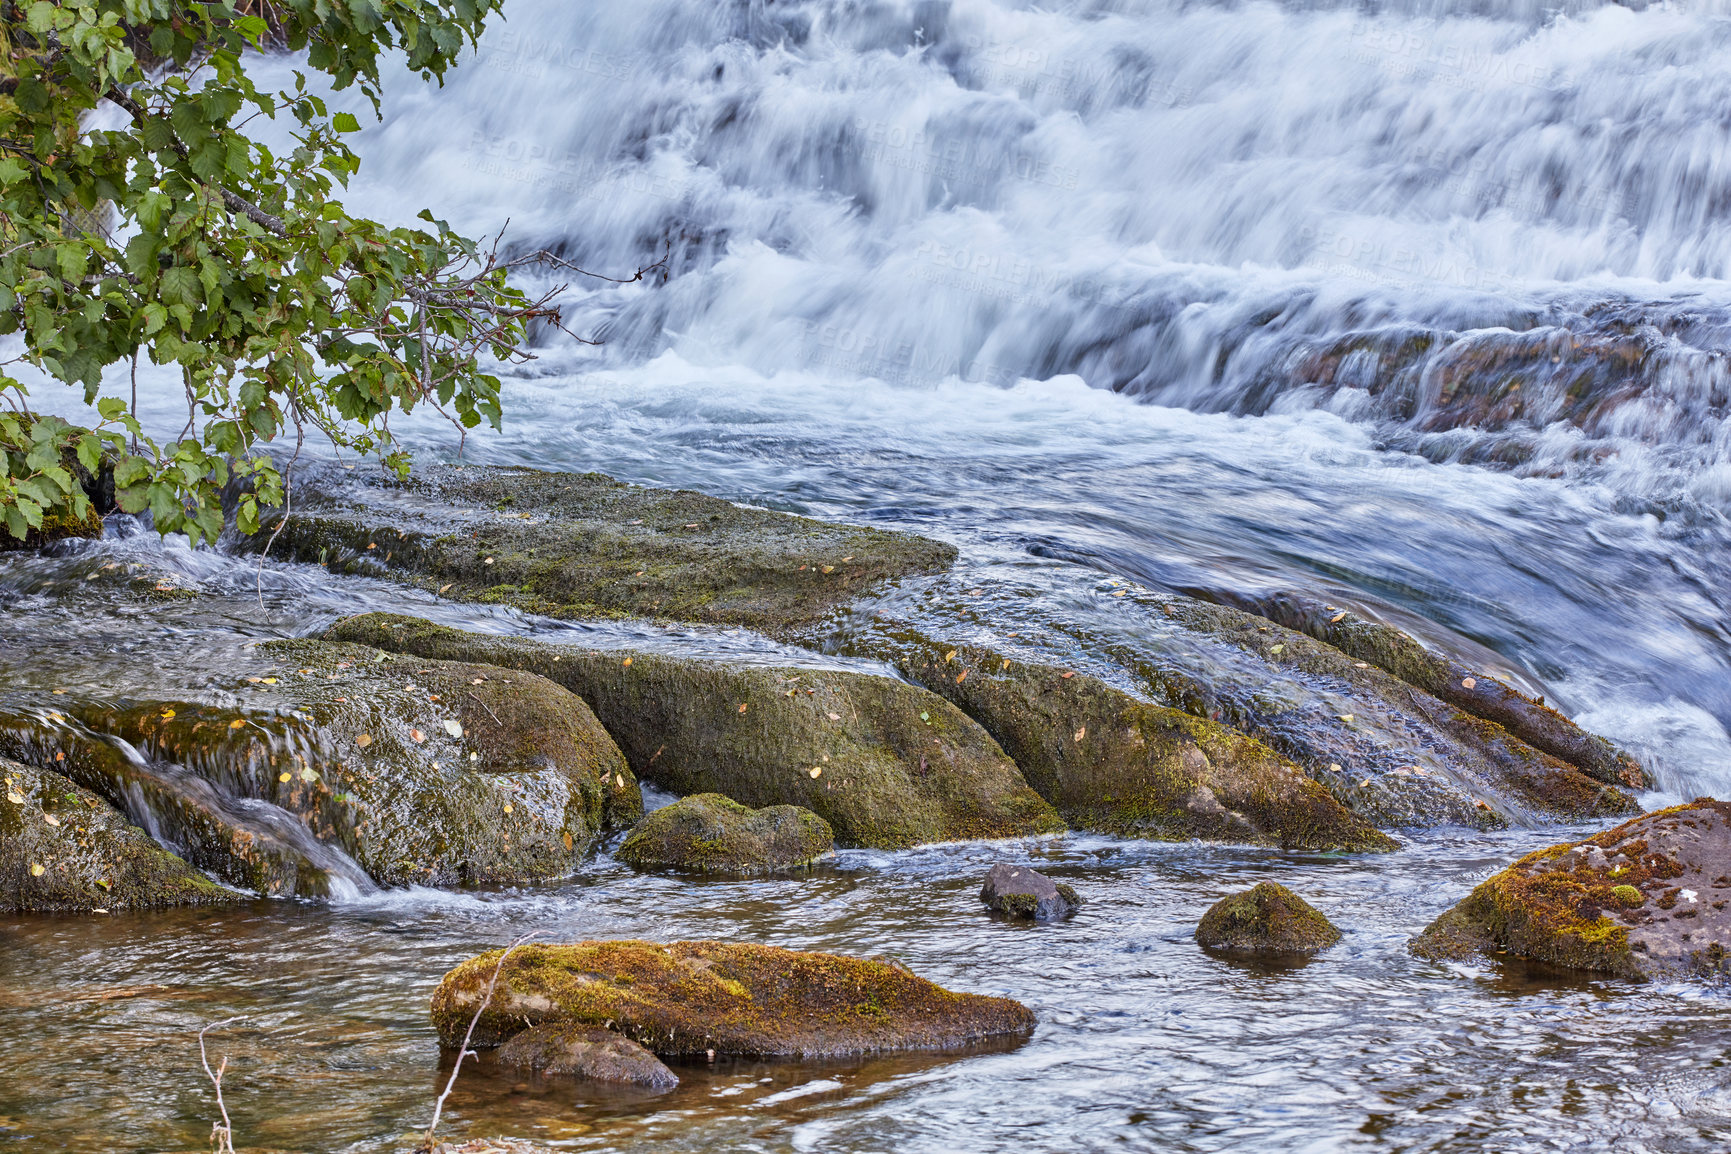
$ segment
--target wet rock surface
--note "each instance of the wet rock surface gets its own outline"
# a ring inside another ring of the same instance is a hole
[[[1381,622],[1294,593],[1253,599],[1248,608],[1282,625],[1307,634],[1355,658],[1362,659],[1445,702],[1484,720],[1496,723],[1532,747],[1572,765],[1597,780],[1634,789],[1647,788],[1652,782],[1639,762],[1604,738],[1584,731],[1570,719],[1494,677],[1443,654],[1433,652],[1407,633]]]
[[[641,794],[624,758],[578,696],[534,675],[458,663],[413,661],[361,646],[299,641],[269,643],[258,648],[258,673],[233,682],[230,705],[180,701],[67,703],[64,713],[0,717],[0,749],[40,764],[63,764],[66,773],[152,827],[193,862],[230,882],[269,894],[324,894],[345,864],[378,885],[515,883],[569,875],[605,830],[629,827],[641,814]]]
[[[957,556],[953,546],[904,533],[838,524],[738,505],[695,492],[634,487],[597,474],[552,473],[535,470],[428,466],[406,483],[364,482],[329,474],[308,484],[311,497],[284,523],[272,554],[318,563],[334,571],[390,576],[440,591],[442,596],[514,605],[534,613],[568,617],[627,615],[746,625],[771,632],[817,619],[889,579],[947,568]],[[273,523],[250,542],[261,549],[276,527]]]
[[[546,1025],[527,1030],[508,1040],[494,1054],[500,1065],[520,1068],[546,1077],[567,1077],[663,1090],[676,1086],[680,1079],[648,1050],[618,1033],[596,1026]]]
[[[1057,920],[1070,916],[1082,905],[1082,898],[1068,884],[1058,883],[1028,867],[999,863],[990,868],[979,896],[990,909],[1013,917],[1039,921]]]
[[[830,823],[838,845],[895,848],[940,841],[1008,837],[1061,831],[1065,824],[985,730],[947,701],[921,688],[887,677],[830,670],[723,663],[633,652],[583,650],[514,638],[466,633],[411,618],[374,614],[339,622],[326,635],[429,657],[462,660],[532,671],[566,686],[586,700],[640,777],[680,795],[720,793],[750,807],[798,804]]]
[[[790,804],[753,810],[719,794],[693,795],[647,814],[613,855],[636,868],[744,875],[784,871],[807,866],[834,851],[834,834],[829,824],[813,812]]]
[[[1579,842],[1561,844],[1529,854],[1478,886],[1467,898],[1441,916],[1412,941],[1412,952],[1426,958],[1459,960],[1479,956],[1508,955],[1564,968],[1596,971],[1632,979],[1709,978],[1722,983],[1731,972],[1731,803],[1701,797],[1688,804],[1654,812]]]
[[[1631,793],[1529,745],[1499,725],[1433,696],[1369,662],[1245,610],[1103,578],[1065,584],[1063,597],[1079,603],[1073,612],[1053,609],[1053,595],[1006,576],[963,583],[959,574],[912,580],[866,606],[817,641],[829,649],[888,660],[928,663],[929,638],[943,639],[941,653],[970,647],[1034,666],[1053,664],[1053,653],[1063,653],[1063,671],[1092,676],[1115,689],[1254,738],[1300,768],[1364,820],[1386,830],[1458,823],[1483,828],[1634,815],[1640,808]],[[951,696],[967,691],[925,681],[925,670],[903,666],[904,671]]]
[[[1091,676],[1051,665],[1028,664],[977,646],[948,647],[903,634],[898,665],[907,676],[949,699],[986,728],[1014,759],[1029,781],[1073,826],[1124,836],[1180,840],[1198,838],[1315,849],[1388,850],[1398,844],[1347,808],[1297,767],[1254,740],[1211,721],[1139,700]]]
[[[102,799],[58,774],[0,758],[0,911],[65,913],[141,909],[180,905],[227,904],[243,900],[245,896],[215,883],[160,846]]]
[[[1340,941],[1340,931],[1319,911],[1290,890],[1278,883],[1263,882],[1245,891],[1224,898],[1206,911],[1195,933],[1197,943],[1207,949],[1231,954],[1308,956],[1319,952]]]
[[[1435,697],[1369,662],[1254,614],[1189,598],[1160,598],[1159,611],[1184,630],[1238,649],[1268,674],[1196,685],[1155,660],[1137,659],[1136,670],[1156,689],[1185,701],[1187,710],[1215,717],[1263,740],[1307,767],[1347,803],[1381,825],[1585,819],[1638,813],[1639,805],[1627,791],[1529,745],[1500,725]]]
[[[835,1057],[897,1051],[952,1049],[988,1039],[1029,1034],[1035,1016],[1019,1002],[949,991],[890,963],[756,945],[700,942],[613,941],[519,947],[499,966],[500,951],[480,955],[448,972],[432,998],[432,1020],[445,1047],[461,1042],[497,968],[499,981],[474,1030],[473,1045],[496,1048],[527,1029],[546,1024],[607,1026],[660,1056]]]

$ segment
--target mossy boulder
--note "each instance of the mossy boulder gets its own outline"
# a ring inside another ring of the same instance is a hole
[[[1262,882],[1247,890],[1223,898],[1207,911],[1196,929],[1196,940],[1203,948],[1230,954],[1286,955],[1314,955],[1339,941],[1341,934],[1328,918],[1286,887],[1274,882]]]
[[[990,868],[979,897],[990,909],[1014,918],[1042,921],[1056,920],[1070,916],[1082,905],[1082,899],[1071,886],[1056,882],[1028,867],[999,863]]]
[[[1507,955],[1561,968],[1594,971],[1634,979],[1709,977],[1722,982],[1731,972],[1727,959],[1731,939],[1731,803],[1701,797],[1688,804],[1657,811],[1578,842],[1564,843],[1528,854],[1478,886],[1467,898],[1443,914],[1412,941],[1411,950],[1422,958],[1459,960],[1479,956]]]
[[[336,623],[326,635],[431,658],[472,661],[536,673],[568,687],[586,700],[640,777],[681,795],[717,792],[748,806],[799,805],[828,821],[840,845],[895,848],[942,841],[1012,837],[1061,831],[1065,824],[986,731],[942,697],[892,678],[845,671],[726,663],[635,652],[584,650],[514,638],[465,633],[414,618],[373,613]]]
[[[891,963],[756,945],[713,942],[590,941],[568,945],[527,945],[510,952],[477,1024],[472,1045],[496,1048],[526,1029],[548,1024],[601,1026],[613,1029],[663,1058],[736,1057],[765,1058],[827,1058],[899,1051],[941,1050],[1030,1033],[1036,1021],[1029,1009],[1012,1000],[948,991]],[[491,951],[456,967],[446,975],[432,998],[432,1019],[444,1047],[460,1044],[498,966],[501,951]]]
[[[678,1076],[642,1046],[617,1033],[603,1027],[562,1024],[537,1026],[513,1037],[494,1052],[497,1064],[525,1070],[546,1077],[566,1077],[667,1091],[679,1084]]]
[[[242,900],[245,896],[215,883],[160,846],[100,798],[57,773],[0,759],[0,911],[87,912],[94,910],[115,911],[184,905],[223,904]]]
[[[1251,607],[1260,615],[1319,640],[1352,657],[1363,660],[1472,715],[1497,724],[1528,745],[1577,768],[1598,781],[1640,790],[1651,785],[1650,777],[1634,757],[1599,735],[1588,733],[1564,715],[1495,678],[1429,648],[1397,628],[1300,595],[1284,594],[1256,599]]]
[[[614,855],[618,860],[643,869],[666,868],[697,872],[743,875],[788,870],[807,866],[834,851],[834,834],[829,824],[812,811],[788,804],[753,810],[717,793],[691,796],[650,813],[635,827]]]
[[[1379,826],[1418,826],[1455,822],[1485,827],[1634,815],[1640,805],[1623,786],[1598,779],[1574,765],[1530,745],[1499,724],[1440,699],[1371,663],[1253,613],[1184,597],[1150,593],[1139,598],[1162,636],[1100,643],[1097,650],[1132,672],[1158,701],[1227,725],[1257,738],[1305,768],[1343,802]]]
[[[906,676],[942,695],[984,726],[1013,758],[1031,785],[1073,826],[1121,836],[1176,840],[1211,839],[1309,849],[1377,851],[1397,848],[1396,842],[1347,808],[1300,769],[1259,742],[1212,721],[1135,698],[1091,676],[1055,666],[1026,663],[979,646],[938,644],[910,631],[900,631],[893,642],[898,666]]]
[[[179,701],[68,704],[70,718],[48,715],[25,744],[30,761],[46,765],[63,756],[66,772],[122,808],[135,807],[192,861],[231,882],[271,894],[326,892],[332,871],[354,863],[377,885],[511,884],[568,876],[604,830],[628,828],[642,814],[640,788],[621,754],[580,698],[533,674],[450,662],[408,661],[369,647],[297,640],[260,645],[252,675],[234,677],[231,704]],[[121,738],[143,756],[131,756],[104,735]]]
[[[772,632],[814,621],[890,579],[947,568],[957,555],[953,546],[904,533],[837,524],[732,503],[694,492],[640,488],[596,474],[431,466],[419,469],[409,482],[309,482],[305,499],[283,525],[272,551],[340,571],[388,576],[437,590],[447,597],[515,605],[527,611],[561,617],[642,616],[745,625]],[[278,527],[273,522],[251,540],[260,549]]]

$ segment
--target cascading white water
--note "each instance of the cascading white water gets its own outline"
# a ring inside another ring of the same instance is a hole
[[[1065,373],[1168,405],[1238,412],[1325,405],[1351,418],[1380,420],[1402,446],[1555,469],[1583,449],[1536,438],[1554,420],[1587,429],[1596,454],[1623,440],[1666,447],[1689,470],[1727,465],[1724,278],[1731,272],[1731,26],[1713,6],[1580,4],[1550,15],[1535,5],[1409,3],[1369,13],[1357,5],[1202,4],[1154,0],[1039,7],[996,0],[906,0],[872,3],[658,0],[644,4],[512,5],[442,91],[395,81],[383,125],[365,135],[362,207],[402,219],[429,203],[475,232],[510,223],[514,243],[550,247],[594,270],[618,273],[671,253],[668,284],[595,289],[576,313],[578,327],[604,335],[610,364],[630,363],[671,348],[691,362],[900,381],[1043,379]],[[1513,413],[1450,412],[1449,362],[1495,354],[1510,329],[1534,333],[1543,348],[1519,363],[1528,390]],[[1519,453],[1428,436],[1463,423],[1528,437]],[[1416,397],[1374,397],[1365,380],[1407,368]],[[1394,348],[1414,333],[1438,333],[1443,352]],[[1299,354],[1332,346],[1325,370]]]

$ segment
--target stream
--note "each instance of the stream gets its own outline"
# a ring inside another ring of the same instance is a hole
[[[998,625],[1040,633],[1049,660],[1098,661],[1080,640],[1133,630],[1124,585],[1227,599],[1296,590],[1380,618],[1517,681],[1640,757],[1657,783],[1644,806],[1731,794],[1731,285],[1731,11],[1718,4],[1152,0],[650,0],[569,5],[517,0],[440,90],[399,74],[363,134],[351,209],[406,222],[419,208],[616,275],[668,255],[667,283],[578,286],[566,322],[601,346],[545,339],[505,383],[505,431],[458,438],[425,411],[392,424],[419,459],[577,470],[949,540],[961,551],[952,587],[983,590]],[[241,1015],[211,1037],[242,1148],[352,1153],[408,1149],[448,1071],[425,1011],[449,967],[534,929],[551,938],[734,939],[897,959],[940,985],[1023,1000],[1041,1023],[1025,1045],[977,1054],[679,1068],[679,1090],[650,1098],[466,1068],[446,1112],[448,1137],[512,1135],[561,1149],[804,1151],[1719,1151],[1731,1146],[1731,1004],[1713,991],[1420,962],[1405,941],[1512,858],[1590,828],[1397,831],[1403,850],[1360,858],[1086,835],[840,854],[809,876],[744,882],[637,874],[602,852],[566,884],[501,891],[390,890],[204,910],[0,921],[0,1150],[168,1152],[206,1150],[215,1105],[198,1064],[197,1028]],[[115,516],[104,539],[0,556],[0,708],[44,706],[51,692],[215,694],[250,642],[313,634],[343,615],[387,609],[470,629],[787,664],[848,662],[732,628],[554,621],[301,565],[188,547]],[[1191,938],[1198,917],[1223,894],[1267,878],[1291,886],[1342,927],[1344,942],[1298,970],[1235,964],[1204,955]],[[1087,899],[1072,921],[1030,927],[988,918],[976,895],[986,868],[1029,860]],[[140,367],[143,419],[170,433],[186,419],[177,377]],[[151,600],[123,588],[134,569],[198,595]],[[310,477],[372,467],[308,446]],[[41,386],[41,407],[78,416],[76,400]],[[257,62],[261,80],[286,81],[293,58]],[[917,619],[919,586],[881,596]]]

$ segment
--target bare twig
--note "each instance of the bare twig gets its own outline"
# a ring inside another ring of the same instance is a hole
[[[471,696],[492,718],[497,726],[502,726],[502,722],[500,722],[493,710],[487,704],[484,700],[471,691],[467,691],[469,696]]]
[[[214,1154],[235,1154],[232,1139],[232,1127],[223,1097],[222,1078],[226,1071],[227,1057],[223,1057],[216,1070],[212,1070],[208,1060],[206,1045],[206,1034],[211,1030],[221,1028],[243,1020],[245,1016],[236,1016],[204,1026],[198,1033],[201,1061],[204,1070],[214,1087],[221,1121],[213,1124],[212,1137]]]
[[[435,1148],[437,1130],[446,1100],[453,1090],[464,1058],[470,1053],[469,1044],[481,1016],[489,1005],[505,962],[516,948],[540,935],[542,931],[536,930],[524,935],[513,942],[504,950],[491,976],[484,994],[467,1028],[446,1087],[436,1100],[434,1114],[424,1137],[423,1144],[415,1154],[432,1154]]]

